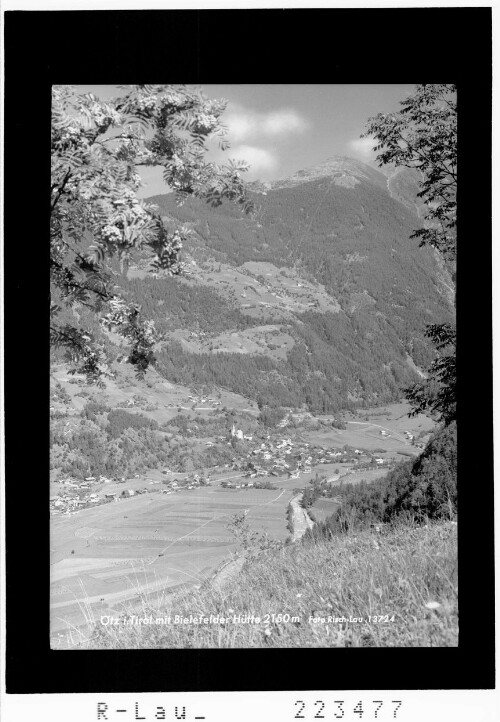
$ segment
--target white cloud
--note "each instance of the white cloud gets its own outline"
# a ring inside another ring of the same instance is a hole
[[[365,160],[369,160],[375,156],[375,153],[373,152],[373,148],[376,144],[375,139],[369,137],[365,138],[359,138],[349,141],[348,145],[351,150],[357,155]]]
[[[228,126],[229,136],[233,141],[239,142],[252,133],[252,128],[253,124],[251,118],[242,114],[236,113],[234,114],[228,114],[224,119],[224,124]]]
[[[228,137],[230,141],[239,142],[251,138],[273,138],[282,137],[289,134],[304,132],[309,126],[308,121],[298,114],[295,110],[284,108],[265,113],[261,113],[233,105],[229,107],[223,121],[228,127],[229,133]]]
[[[278,160],[274,154],[267,150],[255,146],[245,145],[240,145],[233,148],[229,151],[229,156],[232,158],[245,161],[250,165],[250,171],[251,175],[273,171],[278,164]]]
[[[293,110],[281,110],[270,113],[261,120],[261,126],[265,133],[273,136],[287,133],[302,132],[306,129],[308,125],[306,121]]]

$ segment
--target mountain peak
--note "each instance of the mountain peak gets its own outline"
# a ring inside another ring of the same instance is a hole
[[[317,180],[321,178],[329,178],[333,184],[350,188],[355,186],[364,180],[373,182],[384,187],[386,186],[386,180],[383,174],[363,162],[350,157],[336,155],[330,157],[318,164],[298,171],[291,176],[274,181],[255,184],[260,191],[288,188]]]

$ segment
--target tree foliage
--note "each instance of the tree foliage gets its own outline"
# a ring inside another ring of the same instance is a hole
[[[455,85],[445,84],[425,84],[417,86],[416,92],[402,101],[400,112],[385,114],[381,113],[369,120],[365,136],[373,136],[378,143],[373,150],[382,151],[377,157],[379,165],[390,164],[418,169],[421,175],[419,196],[425,204],[425,223],[423,228],[415,230],[412,237],[420,237],[422,245],[429,244],[450,257],[455,257],[456,249],[457,141],[457,110]]]
[[[432,340],[439,354],[428,369],[429,377],[424,383],[418,383],[406,389],[407,397],[412,407],[411,415],[426,411],[432,415],[436,415],[447,425],[456,418],[456,356],[455,352],[456,344],[456,328],[450,324],[435,324],[429,326],[426,331],[426,335]]]
[[[369,120],[365,136],[374,137],[377,143],[374,150],[382,151],[377,157],[378,165],[390,164],[418,169],[421,175],[419,196],[425,204],[424,225],[413,232],[412,237],[421,238],[421,245],[430,245],[442,253],[446,261],[454,266],[456,258],[457,178],[457,117],[456,86],[448,84],[418,84],[415,93],[401,102],[400,112],[385,114],[381,113]],[[413,385],[405,390],[412,407],[412,415],[428,411],[447,424],[456,418],[456,367],[455,354],[456,334],[455,329],[450,323],[430,325],[425,333],[433,342],[438,355],[429,368],[426,382]]]
[[[149,256],[151,273],[177,275],[182,269],[179,254],[188,232],[182,225],[168,231],[156,206],[139,200],[137,192],[141,184],[138,166],[162,166],[165,183],[174,191],[179,205],[189,196],[198,197],[216,207],[226,199],[237,202],[246,213],[252,209],[241,175],[247,168],[244,163],[229,161],[225,166],[205,161],[207,139],[216,135],[222,150],[229,148],[221,120],[226,101],[208,99],[201,92],[183,86],[138,85],[121,87],[123,94],[104,103],[93,94],[77,94],[72,86],[54,86],[52,101],[50,236],[51,324],[51,345],[64,348],[74,371],[84,373],[89,381],[100,381],[109,370],[103,344],[98,342],[95,331],[78,323],[81,308],[97,315],[101,328],[117,331],[130,345],[129,359],[141,376],[152,361],[154,347],[159,338],[153,322],[142,318],[138,303],[124,301],[117,283],[119,274],[112,262],[113,257],[119,261],[122,272],[126,270],[134,252],[144,252]]]

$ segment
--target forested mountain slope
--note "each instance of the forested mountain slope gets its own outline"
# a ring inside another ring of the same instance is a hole
[[[249,218],[228,204],[215,208],[191,199],[179,207],[172,195],[151,197],[164,215],[184,222],[194,231],[185,253],[189,280],[133,278],[134,291],[145,299],[148,312],[156,312],[157,323],[212,333],[212,345],[202,345],[192,354],[179,337],[163,346],[158,367],[174,381],[238,385],[240,391],[254,397],[260,392],[273,405],[307,404],[310,408],[325,411],[354,403],[384,402],[397,397],[401,386],[413,382],[420,371],[429,364],[433,353],[422,333],[428,323],[450,320],[454,311],[450,302],[450,284],[431,249],[420,248],[411,234],[420,224],[414,177],[389,178],[368,165],[346,158],[333,158],[320,165],[274,183],[254,184],[257,213]],[[278,323],[295,341],[284,358],[272,353],[267,346],[259,353],[232,353],[230,349],[217,348],[218,334]],[[202,324],[189,322],[200,317],[199,301],[194,298],[204,290],[205,295]],[[307,302],[296,296],[308,288]],[[192,303],[185,298],[190,286]],[[163,293],[169,301],[161,305]]]
[[[116,281],[126,296],[140,303],[145,316],[153,319],[165,338],[157,352],[157,370],[172,383],[220,386],[259,401],[263,406],[306,406],[313,411],[329,412],[350,406],[386,403],[401,397],[401,388],[418,380],[433,358],[433,349],[423,335],[426,325],[453,319],[453,284],[441,259],[409,236],[420,224],[415,179],[411,174],[385,175],[362,162],[336,157],[277,182],[252,184],[257,211],[248,217],[227,202],[216,208],[193,198],[178,206],[172,194],[147,199],[159,206],[162,216],[185,223],[192,231],[182,255],[186,266],[183,277],[151,276],[140,257],[133,262],[127,275],[116,273]],[[113,336],[100,337],[116,357]],[[89,325],[97,332],[96,322]]]

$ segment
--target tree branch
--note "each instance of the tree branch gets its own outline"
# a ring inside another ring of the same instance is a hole
[[[88,285],[79,283],[75,280],[65,279],[62,284],[68,287],[77,289],[83,291],[88,291],[94,293],[105,301],[109,301],[113,298],[113,294],[110,294],[104,291],[89,287]],[[65,271],[72,273],[67,267],[55,260],[56,259],[50,258],[50,264],[55,267],[64,272]]]
[[[51,213],[52,213],[63,192],[66,185],[71,175],[71,169],[68,169],[68,170],[65,176],[57,194],[51,205]]]

